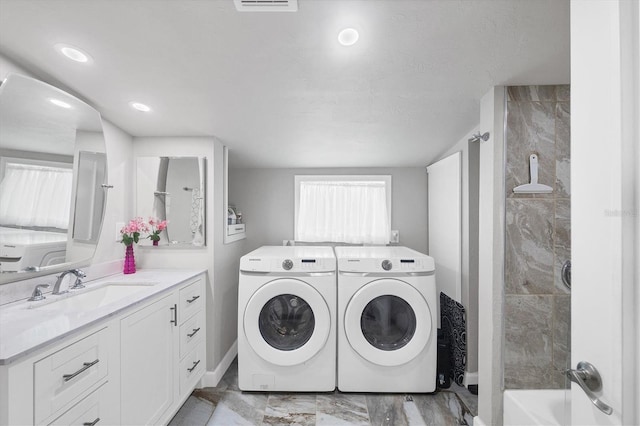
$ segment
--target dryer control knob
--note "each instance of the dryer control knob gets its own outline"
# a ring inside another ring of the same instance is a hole
[[[292,260],[288,259],[287,259],[283,261],[282,264],[283,269],[287,270],[291,270],[292,269],[294,265]]]
[[[388,271],[392,269],[392,262],[389,260],[384,260],[382,263],[382,268],[386,271]]]

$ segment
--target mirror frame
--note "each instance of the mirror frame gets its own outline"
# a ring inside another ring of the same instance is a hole
[[[65,270],[88,266],[93,262],[99,243],[104,224],[107,208],[108,198],[108,177],[109,171],[106,138],[104,134],[104,122],[99,111],[82,100],[50,84],[34,78],[15,73],[9,73],[0,86],[0,97],[3,92],[2,87],[13,79],[24,79],[47,88],[53,93],[57,93],[66,99],[72,100],[75,105],[80,105],[94,112],[97,119],[96,124],[100,125],[103,152],[105,156],[104,173],[104,182],[98,182],[105,192],[101,210],[101,222],[97,230],[98,236],[94,242],[78,242],[86,246],[93,245],[91,256],[81,259],[43,267],[36,271],[28,270],[13,272],[0,273],[0,285],[11,283],[54,274]],[[74,140],[73,165],[73,190],[70,208],[69,227],[67,234],[68,238],[72,240],[73,225],[75,221],[76,193],[77,189],[79,152],[82,151]],[[9,150],[14,149],[8,146]]]

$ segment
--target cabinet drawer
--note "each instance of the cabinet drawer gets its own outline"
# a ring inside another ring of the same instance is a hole
[[[198,343],[203,339],[205,332],[205,324],[206,318],[204,310],[201,310],[180,326],[180,345],[179,356],[181,360],[185,355],[193,350]]]
[[[198,279],[198,280],[183,288],[179,292],[180,305],[179,314],[179,320],[181,324],[195,313],[201,309],[204,305],[205,292],[204,291],[204,283],[203,279]]]
[[[107,377],[108,369],[108,336],[107,329],[103,329],[82,339],[39,361],[34,364],[34,397],[35,423],[39,424],[45,419],[74,400],[81,397],[90,391],[92,387]]]
[[[49,425],[76,425],[80,426],[87,425],[104,425],[117,424],[118,420],[112,415],[113,411],[113,407],[105,400],[106,396],[106,389],[109,384],[108,382],[93,392],[51,423]]]
[[[204,374],[206,361],[206,351],[205,342],[203,339],[193,351],[186,356],[180,363],[180,368],[179,372],[180,378],[180,394],[182,395],[191,391],[203,374]]]

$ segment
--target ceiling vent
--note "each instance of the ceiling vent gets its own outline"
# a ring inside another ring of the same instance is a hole
[[[298,8],[297,0],[233,0],[237,10],[241,12],[297,12]]]

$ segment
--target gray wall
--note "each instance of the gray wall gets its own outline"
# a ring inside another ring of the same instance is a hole
[[[331,168],[309,169],[250,169],[240,168],[229,170],[229,203],[235,206],[242,212],[247,231],[247,238],[243,247],[247,252],[263,245],[281,245],[283,240],[294,238],[294,175],[392,175],[392,229],[400,230],[400,244],[427,254],[427,199],[426,170],[422,168]]]
[[[504,385],[506,389],[565,388],[567,384],[559,369],[567,369],[570,361],[570,293],[562,283],[560,273],[562,263],[570,258],[570,117],[569,86],[525,86],[508,88],[506,145],[506,238],[504,328]],[[536,152],[539,157],[539,182],[553,188],[552,194],[513,194],[513,187],[529,182],[529,154]]]

